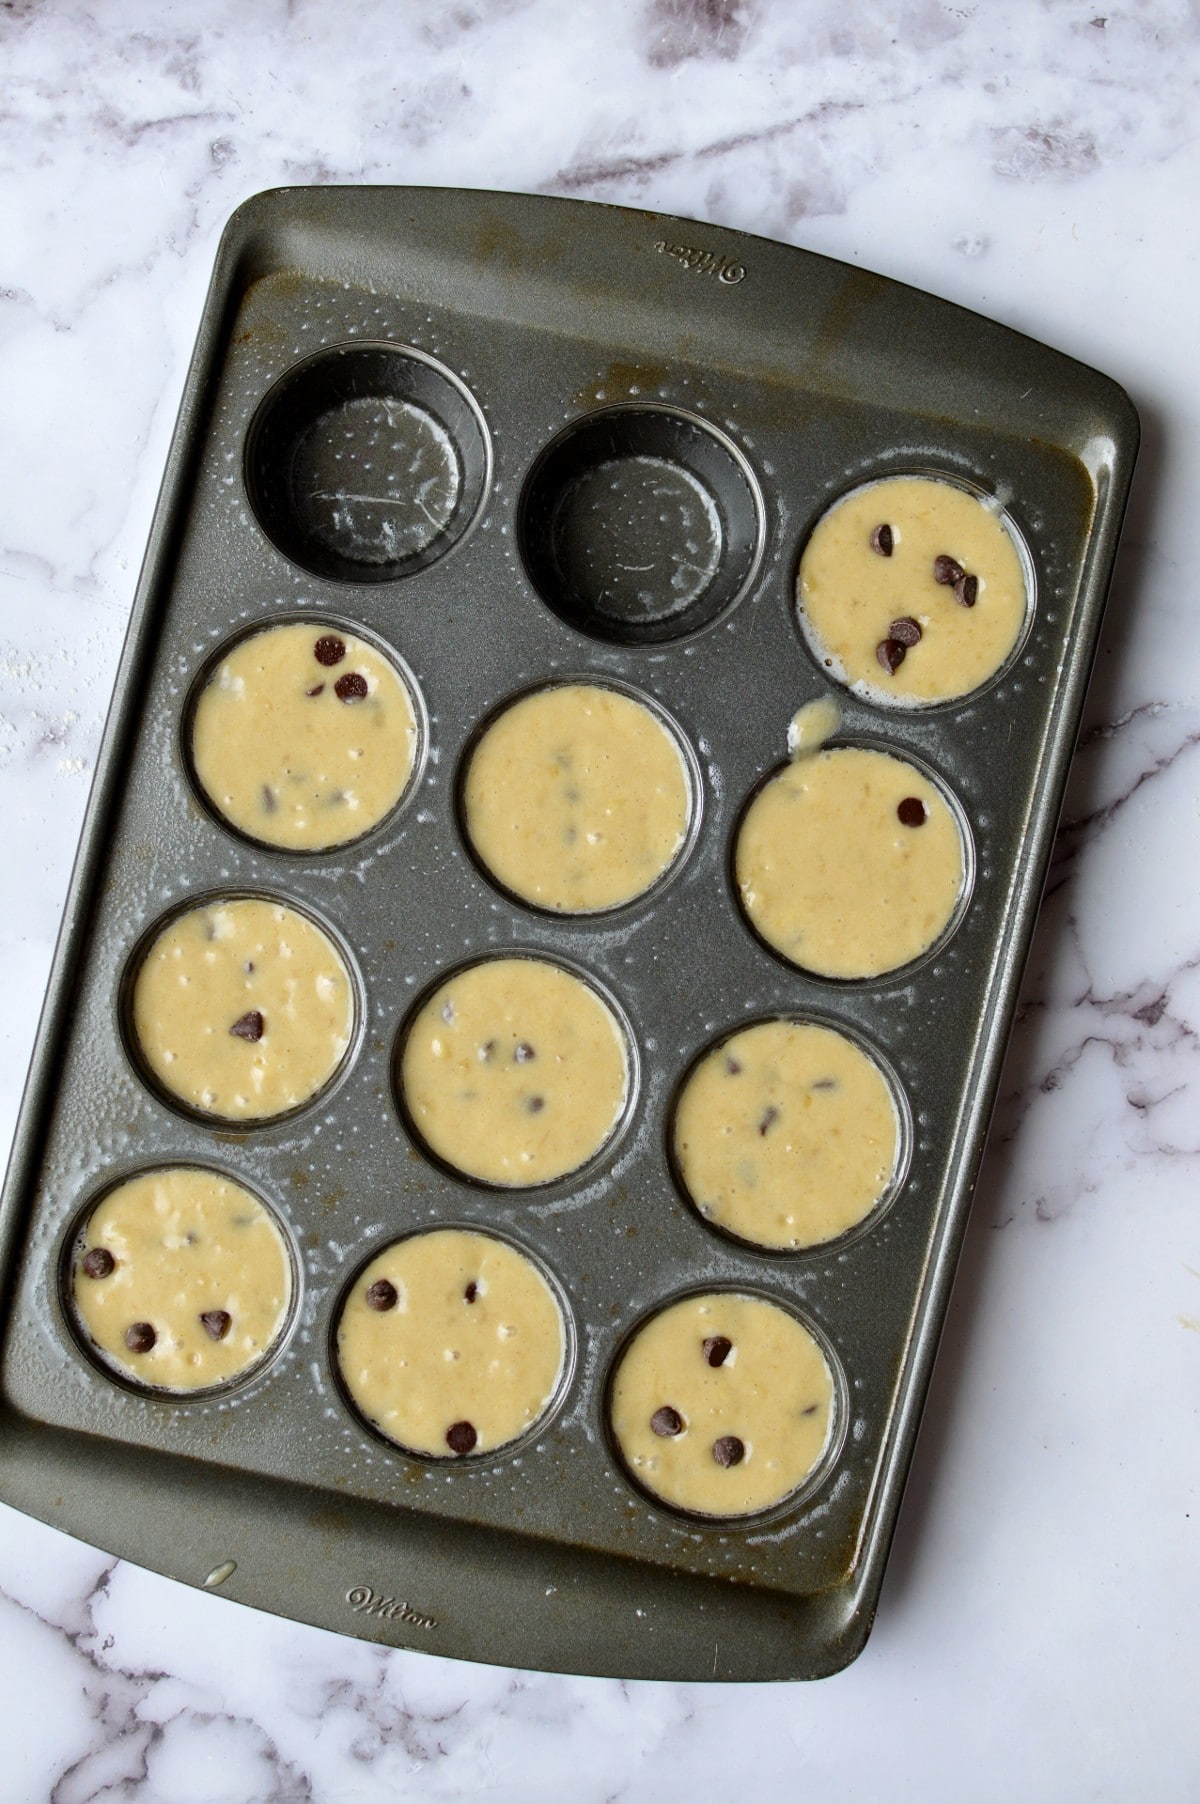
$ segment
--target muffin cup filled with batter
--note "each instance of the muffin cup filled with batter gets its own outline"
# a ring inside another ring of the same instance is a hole
[[[426,736],[415,683],[396,656],[342,622],[307,616],[259,626],[227,646],[205,666],[184,716],[185,757],[202,800],[222,823],[253,842],[292,853],[322,852],[354,843],[389,818],[413,788]]]
[[[670,1157],[679,1186],[706,1223],[743,1242],[773,1251],[801,1251],[840,1239],[875,1216],[898,1191],[909,1159],[910,1133],[898,1086],[877,1056],[844,1030],[813,1020],[778,1019],[758,1022],[728,1035],[697,1058],[680,1088],[670,1124]]]
[[[697,827],[698,771],[676,727],[652,704],[615,683],[559,682],[509,701],[484,724],[465,760],[459,788],[459,814],[465,840],[484,873],[521,902],[550,913],[593,913],[616,908],[645,895],[678,865]]]
[[[908,708],[953,702],[979,690],[1009,666],[1022,645],[1032,612],[1035,583],[1032,562],[1022,539],[1001,507],[980,488],[943,475],[908,474],[871,481],[842,497],[819,519],[801,554],[796,583],[797,617],[805,637],[824,670],[873,701]]]
[[[713,1518],[740,1518],[769,1512],[810,1492],[829,1470],[842,1439],[845,1419],[844,1384],[835,1358],[821,1336],[774,1300],[751,1291],[719,1290],[690,1294],[664,1307],[634,1330],[618,1357],[608,1387],[608,1426],[619,1458],[633,1480],[656,1501],[689,1514]]]
[[[789,963],[818,977],[849,981],[891,976],[929,955],[954,931],[967,905],[973,880],[973,848],[964,816],[942,780],[916,761],[879,746],[864,744],[824,746],[777,769],[753,793],[736,829],[733,846],[733,882],[743,913],[759,938]]]
[[[253,1192],[221,1171],[173,1164],[136,1174],[113,1185],[93,1204],[69,1240],[62,1276],[66,1312],[87,1355],[123,1380],[147,1390],[196,1395],[236,1383],[260,1368],[281,1342],[294,1310],[297,1287],[292,1247],[273,1211]]]
[[[359,1021],[358,988],[348,950],[305,909],[272,895],[239,894],[194,901],[151,930],[133,953],[124,987],[123,1025],[131,1058],[143,1077],[173,1105],[200,1120],[250,1124],[286,1118],[324,1093],[350,1060]]]
[[[570,1376],[574,1346],[568,1312],[557,1287],[529,1254],[504,1240],[469,1227],[449,1226],[411,1235],[388,1246],[355,1275],[339,1306],[334,1334],[334,1364],[348,1402],[377,1433],[406,1452],[425,1459],[450,1459],[489,1454],[517,1443],[540,1426],[563,1393]]]
[[[440,980],[417,1004],[401,1033],[396,1070],[399,1104],[408,1127],[435,1160],[457,1173],[497,1189],[544,1185],[584,1167],[612,1141],[627,1115],[636,1086],[636,1058],[632,1037],[615,1004],[602,995],[591,979],[547,958],[521,953],[479,960]]]

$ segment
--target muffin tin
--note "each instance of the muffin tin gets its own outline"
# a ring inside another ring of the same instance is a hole
[[[577,202],[449,191],[326,189],[266,193],[239,209],[224,236],[183,402],[87,820],[3,1201],[6,1301],[0,1489],[8,1501],[140,1563],[263,1608],[374,1639],[477,1659],[630,1676],[747,1679],[821,1675],[853,1659],[869,1632],[967,1213],[1078,723],[1136,450],[1137,416],[1114,383],[1023,337],[869,273],[714,227]],[[833,691],[843,718],[835,743],[872,743],[921,764],[961,807],[974,853],[970,899],[927,958],[868,982],[820,981],[772,956],[745,922],[732,877],[733,834],[749,797],[783,758],[796,708]],[[998,500],[1026,544],[1037,591],[1021,651],[995,681],[958,703],[897,710],[833,686],[796,620],[796,564],[810,529],[837,497],[875,477],[933,471]],[[657,709],[683,736],[696,793],[691,841],[666,878],[642,897],[596,916],[551,915],[520,904],[489,881],[465,845],[458,805],[461,764],[483,722],[517,695],[565,679],[612,685]],[[513,951],[559,961],[612,999],[632,1038],[629,1107],[608,1146],[579,1172],[529,1191],[476,1185],[424,1156],[399,1107],[394,1062],[415,1003],[454,969]],[[185,744],[191,698],[217,652],[254,626],[294,617],[356,631],[390,651],[413,684],[423,737],[416,776],[398,810],[352,845],[308,855],[270,850],[227,829],[194,788]],[[533,1257],[563,1300],[571,1356],[560,1392],[530,1436],[485,1457],[417,1459],[381,1442],[350,1409],[335,1370],[333,1332],[346,1285],[388,1242],[443,1224],[487,1230]],[[903,1179],[858,1229],[804,1253],[765,1253],[712,1230],[682,1196],[670,1163],[672,1101],[698,1056],[742,1026],[782,1016],[838,1027],[874,1051],[901,1095]],[[71,1328],[63,1272],[87,1205],[127,1175],[175,1162],[214,1167],[263,1197],[285,1227],[297,1266],[297,1302],[283,1342],[245,1381],[195,1399],[127,1387],[90,1359]],[[144,1082],[128,1045],[127,993],[139,950],[171,914],[205,897],[272,894],[326,925],[354,971],[361,1018],[347,1063],[313,1103],[260,1125],[199,1119]],[[623,1469],[606,1426],[606,1391],[619,1354],[644,1320],[678,1297],[723,1289],[764,1297],[798,1316],[828,1353],[835,1425],[813,1481],[760,1517],[713,1520],[660,1506]]]

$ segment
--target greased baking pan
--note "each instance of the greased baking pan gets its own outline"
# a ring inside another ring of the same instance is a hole
[[[1082,706],[1136,451],[1137,415],[1114,383],[1043,346],[926,295],[808,253],[709,226],[587,203],[455,191],[327,188],[262,194],[237,211],[220,248],[133,614],[4,1193],[3,1496],[19,1508],[172,1577],[342,1632],[468,1658],[598,1674],[727,1680],[820,1676],[852,1660],[868,1635],[952,1280]],[[839,740],[880,745],[935,771],[962,806],[975,860],[968,904],[940,949],[903,970],[854,984],[811,978],[762,946],[737,905],[731,841],[747,797],[784,758],[788,723],[800,706],[832,691],[842,712]],[[416,997],[450,969],[507,948],[547,955],[589,976],[624,1011],[635,1054],[631,1106],[617,1138],[581,1172],[528,1191],[479,1186],[426,1157],[398,1108],[393,1073],[398,1035]],[[533,1253],[562,1289],[574,1354],[560,1403],[535,1434],[485,1460],[418,1460],[374,1438],[345,1405],[332,1365],[333,1316],[351,1274],[390,1239],[445,1222],[487,1228]],[[700,1051],[740,1025],[779,1016],[830,1022],[872,1047],[897,1084],[909,1130],[906,1175],[891,1203],[854,1234],[804,1253],[770,1254],[713,1232],[682,1198],[667,1146],[671,1100]],[[464,843],[457,777],[478,726],[510,697],[571,676],[622,686],[662,709],[686,741],[696,795],[691,841],[668,881],[612,913],[561,917],[523,906],[486,878]],[[796,623],[796,564],[813,525],[836,498],[869,479],[917,470],[973,484],[1003,504],[1028,549],[1034,598],[1025,642],[998,678],[961,702],[903,711],[834,685]],[[189,701],[216,651],[248,627],[289,615],[345,623],[403,659],[424,707],[417,775],[401,808],[355,845],[306,857],[265,849],[230,831],[201,801],[184,755]],[[276,1356],[227,1394],[149,1396],[107,1377],[69,1330],[60,1274],[80,1210],[117,1179],[173,1161],[218,1168],[270,1201],[293,1245],[299,1305]],[[359,1016],[347,1068],[313,1104],[266,1125],[217,1125],[168,1105],[125,1049],[129,962],[152,927],[190,900],[267,892],[328,923],[357,974]],[[711,1521],[660,1507],[625,1476],[604,1422],[607,1379],[630,1330],[664,1301],[706,1287],[765,1295],[799,1312],[830,1350],[841,1389],[837,1432],[816,1482],[764,1518]],[[367,567],[297,506],[287,468],[296,405],[312,406],[333,346],[364,394],[379,394],[391,347],[406,347],[407,398],[435,414],[451,448],[436,531]],[[537,485],[642,453],[690,468],[714,536],[704,576],[684,596],[606,614],[555,581]]]

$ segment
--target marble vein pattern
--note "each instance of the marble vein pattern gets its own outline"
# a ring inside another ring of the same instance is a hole
[[[1200,1775],[1197,1400],[1200,1395],[1200,668],[1195,539],[1200,403],[1197,333],[1200,11],[1186,0],[1016,0],[1012,6],[864,0],[466,0],[440,7],[369,0],[93,4],[0,2],[0,886],[0,1122],[10,1138],[87,792],[176,406],[220,228],[240,199],[274,184],[364,182],[489,186],[627,203],[779,237],[927,288],[1041,338],[1122,380],[1143,412],[1143,453],[1077,758],[938,1372],[875,1633],[857,1665],[818,1687],[635,1685],[460,1665],[297,1627],[121,1564],[9,1510],[0,1510],[0,1799],[77,1804],[479,1798],[680,1799],[763,1799],[1190,1800]]]

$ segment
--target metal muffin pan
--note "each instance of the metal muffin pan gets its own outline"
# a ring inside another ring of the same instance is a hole
[[[238,210],[223,238],[143,570],[3,1199],[4,1328],[0,1494],[21,1508],[168,1575],[329,1628],[462,1657],[625,1676],[746,1679],[819,1676],[852,1660],[869,1632],[962,1236],[1090,670],[1136,449],[1137,415],[1116,385],[1045,347],[908,288],[787,247],[684,221],[583,203],[453,191],[326,188],[266,193]],[[838,496],[877,476],[934,470],[1002,500],[1030,551],[1037,599],[1019,657],[995,681],[961,703],[898,711],[842,691],[839,742],[875,742],[930,768],[961,806],[975,854],[970,904],[931,957],[876,981],[827,983],[783,964],[752,933],[731,887],[731,839],[747,799],[783,756],[792,714],[832,688],[795,617],[796,564],[810,529]],[[427,1159],[405,1127],[393,1069],[399,1037],[418,995],[454,968],[513,949],[559,960],[613,996],[633,1038],[629,1116],[603,1153],[577,1174],[525,1192],[474,1185]],[[457,799],[461,762],[481,724],[507,701],[568,676],[644,695],[676,726],[695,755],[696,838],[667,877],[640,900],[598,915],[554,916],[519,904],[486,879],[464,842]],[[332,1326],[349,1277],[394,1238],[445,1223],[484,1228],[530,1253],[561,1292],[574,1349],[566,1388],[533,1438],[488,1458],[418,1461],[381,1442],[347,1409],[332,1365]],[[300,856],[257,846],[220,824],[189,778],[182,727],[194,685],[217,648],[252,626],[298,616],[344,624],[392,651],[418,695],[422,758],[406,800],[375,830],[343,849]],[[742,1025],[780,1015],[838,1025],[880,1055],[910,1123],[903,1183],[860,1229],[805,1254],[759,1252],[705,1226],[673,1179],[668,1143],[673,1096],[700,1052]],[[296,1319],[272,1358],[227,1392],[193,1399],[136,1392],[100,1373],[70,1328],[59,1283],[68,1244],[89,1201],[123,1176],[173,1161],[216,1166],[261,1195],[283,1221],[301,1264]],[[233,1126],[189,1116],[141,1079],[122,1030],[129,965],[153,925],[200,897],[267,892],[312,914],[346,944],[360,992],[359,1038],[328,1091],[282,1120]],[[614,1457],[603,1410],[612,1363],[637,1324],[676,1296],[711,1287],[761,1293],[801,1317],[831,1351],[841,1399],[828,1471],[765,1519],[708,1521],[656,1506]],[[382,480],[353,486],[390,431],[422,489],[419,520],[388,456]],[[632,553],[606,583],[613,545]]]

